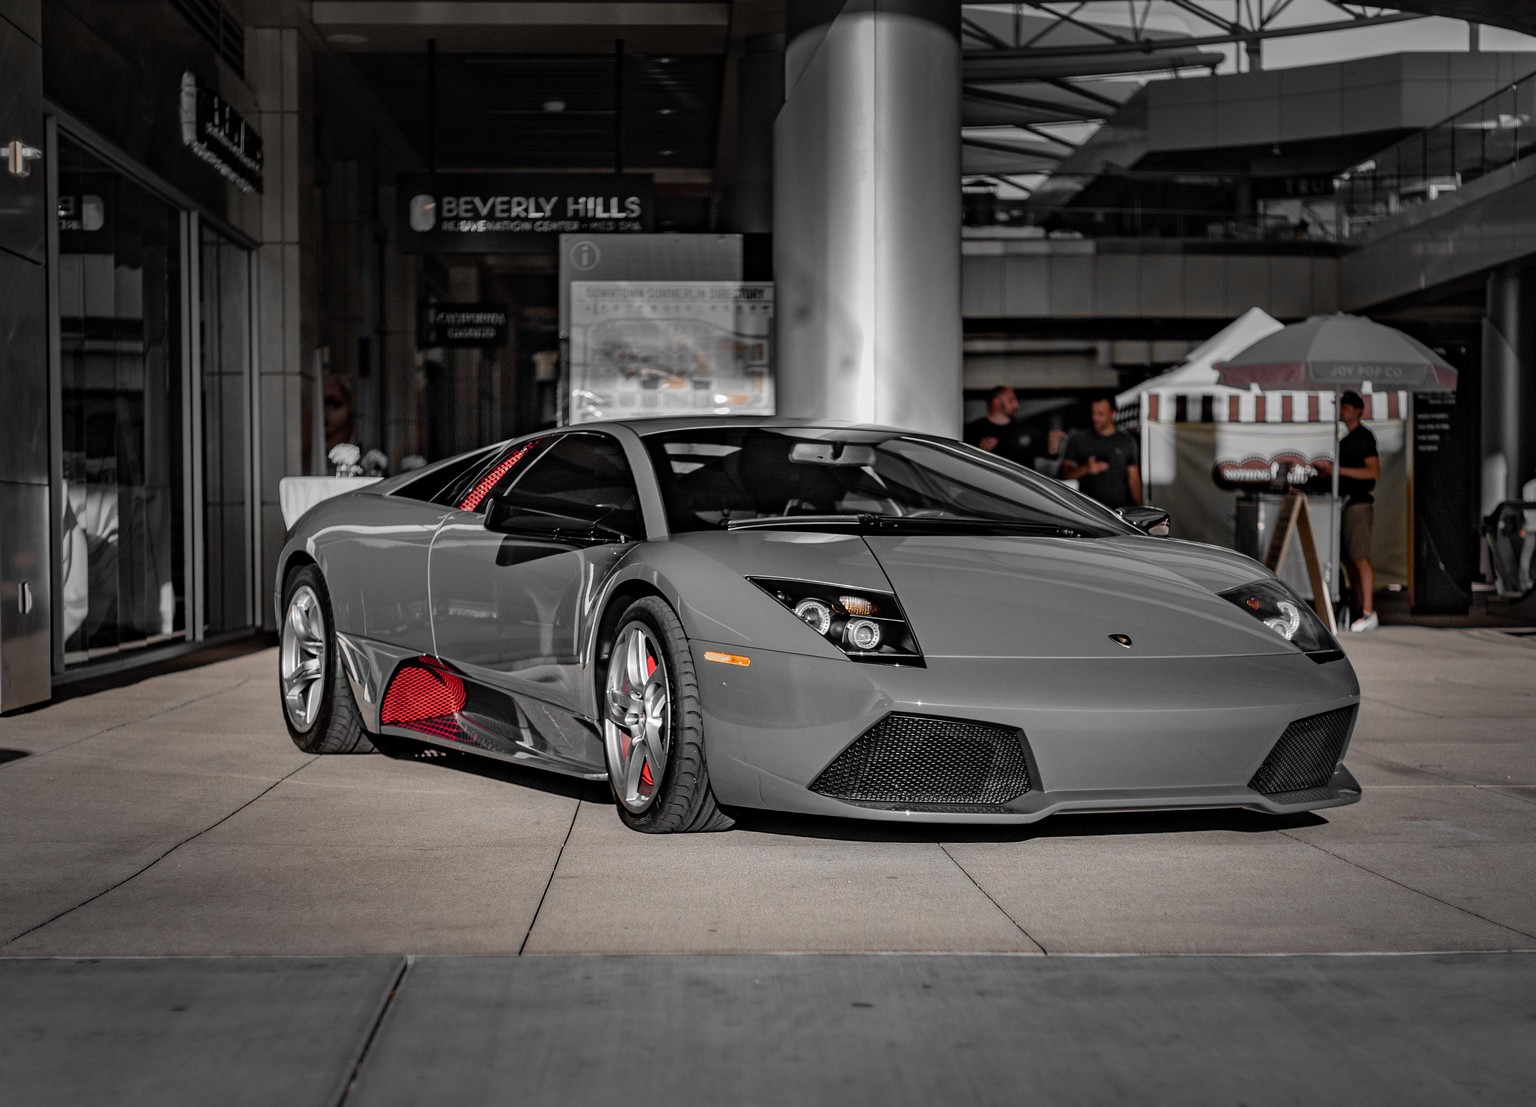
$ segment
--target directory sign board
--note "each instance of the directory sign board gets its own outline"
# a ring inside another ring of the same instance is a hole
[[[771,352],[774,300],[771,282],[657,281],[572,281],[569,287],[569,368],[568,421],[572,423],[639,417],[720,414],[772,415],[774,410]]]

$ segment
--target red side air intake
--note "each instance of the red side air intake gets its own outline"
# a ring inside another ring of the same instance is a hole
[[[401,664],[387,688],[380,714],[380,723],[404,727],[443,738],[456,739],[461,735],[456,716],[466,702],[464,681],[435,658],[424,657]]]

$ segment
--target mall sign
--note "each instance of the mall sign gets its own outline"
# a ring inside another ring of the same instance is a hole
[[[397,180],[399,248],[407,253],[521,253],[555,251],[561,233],[650,232],[654,219],[654,189],[649,175],[586,174],[461,173],[457,174],[404,174]]]

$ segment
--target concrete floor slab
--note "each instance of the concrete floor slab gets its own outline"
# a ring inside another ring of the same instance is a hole
[[[528,931],[571,823],[577,800],[553,791],[374,756],[322,758],[253,805],[188,843],[136,879],[0,950],[5,955],[122,956],[282,954],[299,950],[314,954],[433,953],[517,953]]]
[[[947,849],[969,874],[1049,953],[1283,953],[1536,947],[1535,940],[1360,868],[1292,836],[1297,823],[1311,822],[1311,840],[1328,844],[1358,822],[1371,822],[1371,813],[1354,806],[1327,813],[1329,817],[1276,823],[1252,813],[1145,815],[1064,819],[1026,842],[954,842]]]
[[[0,960],[0,1070],[6,1083],[0,1098],[19,1107],[77,1107],[81,1104],[112,1104],[116,1107],[177,1107],[190,1104],[327,1106],[339,1102],[403,965],[397,958],[332,960],[300,959],[225,961],[108,961]]]
[[[1335,827],[1302,826],[1288,832],[1298,840],[1311,843],[1353,864],[1507,928],[1520,937],[1511,946],[1536,945],[1536,806],[1485,788],[1426,789],[1380,788],[1371,795],[1371,817]],[[1489,870],[1499,873],[1498,880],[1487,879]]]
[[[1442,777],[1449,783],[1500,786],[1536,786],[1536,738],[1522,742],[1483,743],[1459,740],[1454,737],[1431,742],[1418,741],[1364,742],[1360,750],[1408,769],[1416,769]]]
[[[1071,958],[955,956],[445,959],[413,961],[379,1030],[348,1107],[418,1104],[596,1104],[640,1097],[686,1103],[836,1105],[1212,1103],[1267,1105],[1307,1103],[1525,1103],[1536,1075],[1528,1028],[1536,1018],[1536,955],[1495,954],[1316,958]]]
[[[1499,803],[1522,813],[1530,807],[1536,740],[1519,726],[1528,679],[1533,650],[1461,632],[1392,627],[1347,641],[1367,695],[1350,761],[1368,786],[1363,802],[1310,822],[1232,813],[1053,818],[1033,827],[973,830],[750,815],[731,834],[660,840],[624,831],[599,787],[456,757],[411,762],[375,756],[306,759],[288,741],[276,703],[271,650],[62,702],[0,722],[0,749],[35,745],[32,755],[0,762],[0,894],[0,940],[63,914],[2,953],[474,953],[528,951],[1035,950],[1122,951],[1486,948],[1524,944],[1529,904],[1507,888],[1530,883],[1529,857]],[[1386,794],[1444,800],[1450,824],[1469,806],[1459,791],[1485,792],[1474,831],[1453,853]],[[1443,720],[1440,685],[1424,674],[1486,694],[1486,715]],[[1488,922],[1461,905],[1491,905]]]
[[[527,946],[529,953],[690,953],[720,951],[983,950],[1037,952],[1039,948],[992,903],[929,836],[929,840],[825,840],[743,828],[726,834],[653,836],[637,834],[625,828],[610,805],[584,804]]]

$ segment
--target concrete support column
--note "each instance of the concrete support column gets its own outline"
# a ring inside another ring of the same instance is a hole
[[[774,262],[778,304],[778,409],[782,414],[878,422],[958,436],[962,396],[962,339],[960,305],[960,91],[959,5],[950,0],[788,0],[784,105],[775,128]]]
[[[270,587],[285,534],[279,503],[279,481],[285,476],[326,471],[319,369],[316,363],[318,298],[312,131],[313,71],[310,44],[292,27],[251,27],[246,36],[248,79],[259,106],[253,121],[263,138],[264,188],[259,200],[258,245],[256,252],[256,364],[259,404],[258,462],[262,557],[261,581]],[[265,626],[274,619],[269,594],[263,587],[258,607]]]
[[[1536,269],[1511,267],[1496,271],[1488,277],[1486,313],[1483,324],[1482,393],[1482,515],[1488,514],[1500,501],[1519,498],[1523,484],[1536,477]]]
[[[736,60],[737,108],[733,178],[724,192],[719,229],[741,233],[763,233],[773,231],[773,200],[774,132],[777,117],[784,101],[784,35],[757,35],[746,40],[742,56]]]

